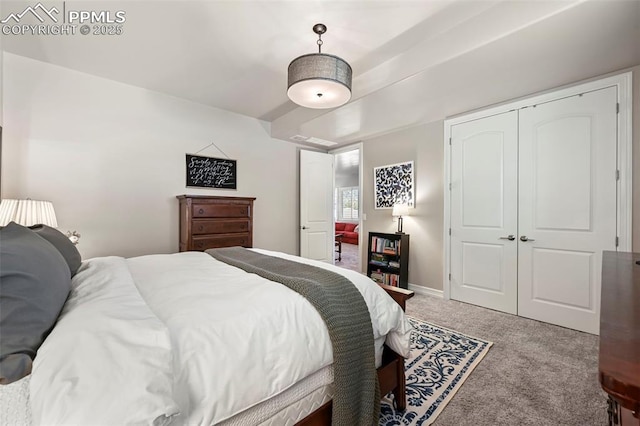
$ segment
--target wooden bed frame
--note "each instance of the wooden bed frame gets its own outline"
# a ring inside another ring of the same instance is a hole
[[[382,360],[382,364],[377,370],[381,397],[393,391],[397,409],[403,411],[406,407],[406,388],[404,364],[404,358],[396,353],[385,345]],[[323,405],[296,424],[296,426],[326,426],[331,425],[332,411],[332,400]],[[414,292],[406,289],[380,284],[381,287],[405,310],[407,300],[414,296]]]

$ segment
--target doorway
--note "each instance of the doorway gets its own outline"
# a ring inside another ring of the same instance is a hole
[[[362,217],[362,207],[361,146],[357,145],[331,151],[334,156],[334,193],[333,212],[335,228],[334,257],[335,265],[348,269],[361,272],[361,253],[362,239],[360,230]]]

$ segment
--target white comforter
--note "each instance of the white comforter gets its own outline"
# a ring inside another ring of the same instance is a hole
[[[298,381],[332,363],[332,350],[326,327],[316,310],[301,296],[285,287],[218,261],[203,253],[187,252],[170,255],[155,255],[126,259],[113,257],[92,259],[85,262],[73,281],[72,294],[57,325],[38,352],[31,380],[31,397],[35,423],[58,424],[121,424],[130,423],[215,424],[282,392]],[[279,253],[257,250],[262,253],[301,261],[338,272],[352,280],[363,296],[371,313],[378,364],[383,342],[408,357],[410,326],[399,306],[378,286],[361,274],[333,266]]]

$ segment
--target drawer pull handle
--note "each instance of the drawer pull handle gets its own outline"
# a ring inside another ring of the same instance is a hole
[[[204,213],[204,209],[200,208],[202,209],[199,209],[199,214],[203,214]]]

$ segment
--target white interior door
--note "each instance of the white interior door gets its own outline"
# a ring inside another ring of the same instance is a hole
[[[616,250],[616,149],[617,145],[616,88],[612,87],[520,110],[519,144],[519,218],[518,315],[597,334],[599,327],[600,290],[602,250]]]
[[[333,155],[314,151],[300,150],[300,256],[311,259],[333,263],[334,232],[333,215]]]
[[[501,114],[452,126],[451,137],[451,275],[450,283],[451,298],[514,314],[517,306],[517,114],[516,110]]]

